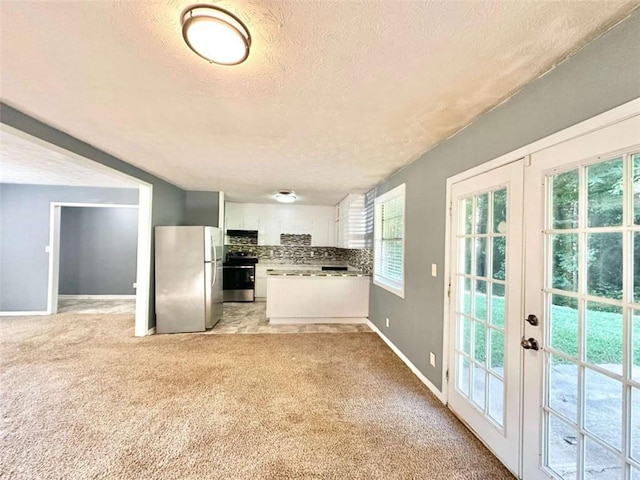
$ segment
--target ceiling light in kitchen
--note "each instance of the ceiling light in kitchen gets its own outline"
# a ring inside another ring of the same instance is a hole
[[[282,190],[277,192],[275,196],[276,200],[282,203],[291,203],[295,202],[296,198],[297,198],[293,190]]]
[[[199,4],[190,7],[182,14],[182,27],[183,37],[188,46],[198,55],[211,62],[223,65],[235,65],[241,63],[248,57],[251,39],[248,29],[236,16],[218,7]]]

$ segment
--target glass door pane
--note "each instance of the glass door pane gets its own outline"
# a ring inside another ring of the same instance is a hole
[[[637,312],[640,307],[637,289],[640,277],[639,242],[640,229],[636,217],[638,179],[637,154],[626,154],[546,176],[547,212],[544,233],[546,248],[544,294],[546,317],[545,359],[544,436],[543,467],[559,479],[632,479],[638,465],[637,448],[640,426],[638,422],[640,345]]]
[[[511,471],[518,473],[520,442],[520,377],[519,318],[521,313],[522,243],[522,216],[518,213],[522,203],[523,161],[517,162],[455,184],[452,189],[452,225],[450,243],[452,266],[450,273],[450,332],[451,378],[448,385],[448,404],[482,439]]]
[[[458,234],[459,256],[458,268],[456,272],[456,288],[459,293],[456,315],[458,324],[457,329],[459,337],[456,353],[459,365],[472,367],[456,370],[456,383],[461,394],[465,396],[499,428],[504,427],[504,392],[505,306],[504,302],[506,275],[507,189],[499,189],[460,199],[458,212],[460,229]]]

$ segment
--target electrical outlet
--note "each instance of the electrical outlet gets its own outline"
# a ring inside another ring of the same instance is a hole
[[[137,284],[135,281],[133,284],[133,288],[136,289],[137,289]]]
[[[386,321],[386,327],[389,328],[389,319],[387,316]]]
[[[438,276],[437,275],[437,264],[432,264],[431,267],[431,275],[434,277]]]
[[[49,253],[51,252],[51,248],[48,244],[46,247],[45,245],[45,253]]]
[[[435,367],[436,363],[436,357],[434,353],[432,352],[430,352],[430,362],[431,366]]]

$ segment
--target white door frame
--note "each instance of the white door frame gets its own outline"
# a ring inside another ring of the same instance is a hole
[[[449,209],[452,201],[452,188],[453,184],[510,163],[524,157],[525,159],[529,156],[540,151],[578,137],[636,115],[640,114],[640,97],[620,106],[555,133],[475,167],[448,178],[446,182],[446,208]],[[448,354],[449,344],[448,321],[450,315],[449,290],[451,283],[451,270],[449,262],[450,255],[451,217],[447,211],[445,229],[445,258],[443,279],[444,286],[443,347],[442,376],[443,382],[442,391],[439,397],[443,403],[447,404],[447,387],[443,383],[448,381],[449,361]]]
[[[525,158],[525,169],[531,165],[531,155],[541,151],[617,123],[621,121],[640,114],[640,97],[620,106],[567,128],[480,165],[447,179],[446,186],[446,206],[449,210],[445,216],[445,247],[444,288],[443,347],[442,377],[443,381],[441,400],[446,404],[448,403],[447,392],[450,379],[449,374],[450,351],[449,319],[451,314],[450,293],[452,286],[452,270],[449,259],[451,258],[451,238],[452,228],[451,208],[453,195],[452,188],[454,184],[467,179],[513,162],[521,158]],[[521,434],[524,435],[527,428],[523,428]]]
[[[133,208],[137,209],[139,205],[123,204],[84,203],[70,202],[50,202],[49,245],[45,248],[49,256],[48,286],[47,297],[47,314],[51,315],[58,313],[59,281],[60,253],[61,217],[62,207],[77,208]]]
[[[132,184],[130,188],[137,188],[139,193],[138,212],[138,232],[136,288],[136,309],[134,327],[134,335],[140,337],[153,333],[153,329],[148,329],[148,321],[150,314],[151,258],[152,226],[152,207],[153,185],[149,183],[94,161],[5,124],[0,124],[0,130],[4,131],[56,152],[63,154],[72,161],[85,167],[89,161],[95,168],[116,179],[125,180]],[[49,260],[49,271],[47,299],[47,312],[7,312],[11,315],[51,314],[57,307],[57,299],[54,303],[52,292],[55,286],[56,298],[58,278],[57,274],[53,277],[53,268],[59,269],[59,258],[54,260],[51,254],[52,245],[59,244],[59,217],[60,209],[55,209],[52,204],[65,205],[75,205],[72,203],[52,202],[50,213],[50,239],[46,250],[50,253]],[[109,204],[105,206],[124,206],[117,204]]]
[[[136,313],[135,326],[136,336],[144,336],[146,331],[149,303],[148,279],[146,283],[146,289],[144,280],[150,278],[143,274],[150,269],[149,260],[145,262],[144,251],[141,246],[145,241],[144,225],[150,224],[146,220],[145,209],[138,205],[124,204],[108,204],[65,202],[50,202],[50,223],[49,244],[46,248],[49,254],[48,288],[47,295],[47,315],[56,314],[58,309],[60,245],[61,207],[96,208],[131,208],[138,209],[137,273],[136,278]],[[143,315],[141,325],[139,315]],[[137,331],[144,332],[138,335]],[[139,195],[142,197],[142,190]],[[145,327],[143,331],[140,327]]]
[[[61,207],[123,208],[138,208],[138,236],[137,247],[136,300],[134,331],[134,336],[144,336],[151,333],[148,328],[150,294],[149,290],[151,269],[151,237],[152,233],[151,210],[152,186],[139,186],[139,205],[119,204],[101,204],[62,202],[50,202],[50,232],[48,249],[49,255],[49,270],[47,300],[47,314],[57,314],[59,271],[60,241],[60,229]]]

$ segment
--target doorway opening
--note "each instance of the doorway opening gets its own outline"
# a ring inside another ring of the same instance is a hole
[[[55,213],[53,219],[60,219],[60,234],[60,241],[52,245],[52,256],[59,256],[59,260],[54,263],[59,264],[57,301],[52,300],[57,307],[57,313],[95,314],[99,313],[118,314],[135,314],[138,219],[138,206],[119,204],[73,204],[55,203],[53,208],[60,208],[60,214]]]
[[[152,189],[151,185],[140,185],[138,205],[108,204],[92,204],[56,202],[51,202],[50,213],[49,260],[49,273],[47,299],[47,314],[58,314],[60,285],[60,264],[62,208],[77,207],[106,208],[128,208],[137,210],[137,229],[135,298],[134,336],[144,336],[150,333],[147,327],[150,296],[149,291],[151,267],[150,261],[151,249],[151,201]]]
[[[135,305],[134,336],[143,336],[153,332],[149,327],[151,278],[152,206],[153,185],[30,135],[20,130],[3,124],[0,128],[4,148],[3,165],[3,178],[6,183],[14,184],[14,191],[27,188],[38,189],[38,197],[21,197],[30,221],[37,229],[37,234],[29,238],[29,249],[19,249],[20,238],[15,238],[16,252],[29,256],[28,268],[22,269],[20,280],[26,295],[19,289],[12,289],[13,296],[7,303],[10,307],[0,315],[50,315],[56,313],[58,309],[60,254],[60,220],[62,207],[80,207],[90,205],[97,208],[131,206],[136,201],[112,201],[103,189],[123,188],[134,189],[133,196],[137,195],[137,233],[135,267]],[[16,225],[23,225],[23,219],[15,217]],[[49,258],[37,255],[44,250]],[[24,161],[25,156],[33,161]]]

